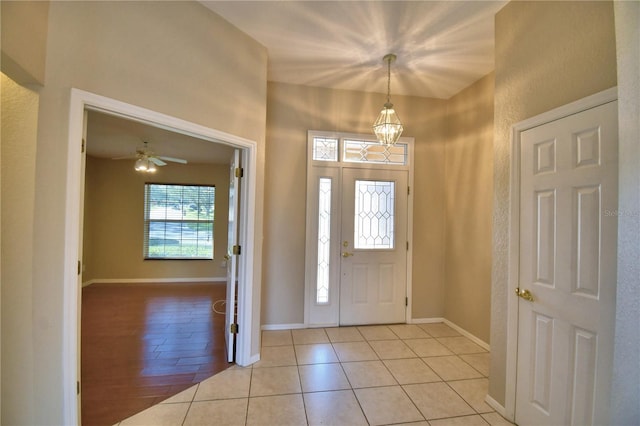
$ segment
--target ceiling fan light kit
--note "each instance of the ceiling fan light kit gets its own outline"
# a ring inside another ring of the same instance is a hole
[[[384,145],[393,145],[397,142],[401,135],[403,130],[403,126],[396,113],[390,100],[390,71],[391,63],[395,61],[397,57],[395,54],[389,53],[383,57],[383,61],[387,63],[387,101],[384,105],[382,110],[373,125],[373,130],[379,142]]]
[[[113,158],[114,160],[131,159],[136,159],[134,167],[135,171],[147,173],[154,173],[157,171],[157,167],[167,165],[166,161],[187,164],[186,160],[179,158],[160,156],[149,150],[148,146],[148,142],[144,142],[144,147],[137,149],[135,155],[131,156],[119,157]]]

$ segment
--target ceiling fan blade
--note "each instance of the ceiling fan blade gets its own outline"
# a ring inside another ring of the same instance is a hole
[[[159,166],[164,166],[168,163],[166,163],[158,158],[159,157],[148,157],[148,160]]]
[[[187,164],[187,160],[182,159],[178,158],[168,157],[162,156],[157,157],[159,158],[166,161],[174,162],[178,163]]]

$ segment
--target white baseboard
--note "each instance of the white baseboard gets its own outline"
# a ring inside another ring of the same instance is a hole
[[[94,284],[125,284],[130,283],[134,284],[139,283],[159,283],[157,284],[169,283],[173,284],[180,283],[222,282],[226,282],[226,277],[202,277],[198,278],[142,278],[120,279],[113,279],[109,278],[103,279],[93,279],[82,283],[82,288]]]
[[[444,318],[439,318],[420,318],[412,319],[410,323],[417,324],[435,323],[442,322],[454,329],[462,335],[466,337],[484,349],[490,352],[490,345],[467,331],[461,327],[450,321]]]
[[[261,326],[261,330],[270,330],[268,331],[277,330],[301,329],[307,328],[306,324],[300,323],[295,323],[293,324],[265,324]]]
[[[508,415],[506,409],[494,399],[490,396],[486,394],[485,401],[485,402],[490,406],[499,414],[506,419],[514,423],[515,419]]]

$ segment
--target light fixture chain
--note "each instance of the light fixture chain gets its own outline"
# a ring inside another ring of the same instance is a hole
[[[390,56],[387,61],[388,63],[388,78],[387,103],[390,103],[390,67],[392,58]]]

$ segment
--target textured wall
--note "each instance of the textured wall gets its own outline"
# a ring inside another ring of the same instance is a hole
[[[2,379],[1,385],[3,406],[0,424],[33,424],[32,414],[29,410],[33,402],[33,371],[23,367],[33,361],[32,279],[34,195],[36,140],[36,125],[38,117],[38,94],[20,86],[2,73],[0,84],[2,88],[1,93],[0,176],[2,201],[0,231],[1,293]]]
[[[491,277],[491,244],[493,165],[493,126],[494,76],[492,72],[447,101],[447,141],[445,151],[446,163],[445,172],[446,224],[445,263],[445,299],[444,317],[485,342],[489,342]]]
[[[496,16],[495,78],[494,183],[493,251],[491,309],[491,346],[492,352],[489,393],[497,402],[504,404],[506,377],[507,282],[508,266],[509,185],[511,154],[510,127],[522,120],[612,87],[616,85],[616,55],[612,2],[551,2],[519,1],[508,3]]]
[[[618,269],[616,316],[616,330],[614,354],[614,368],[611,401],[611,424],[620,425],[636,425],[640,417],[640,307],[640,126],[640,2],[616,2],[614,6],[616,23],[619,112],[619,170]]]
[[[1,60],[2,72],[18,83],[24,85],[42,85],[45,77],[45,65],[48,23],[49,1],[0,1],[1,16],[0,35],[2,56]]]
[[[320,130],[370,134],[372,123],[384,102],[384,95],[340,90],[334,90],[275,83],[269,83],[267,137],[267,165],[266,169],[263,324],[298,324],[304,322],[304,281],[307,130]],[[442,317],[444,302],[444,169],[445,101],[421,98],[396,96],[392,99],[405,128],[403,135],[415,137],[415,164],[413,262],[413,296],[412,317]]]

